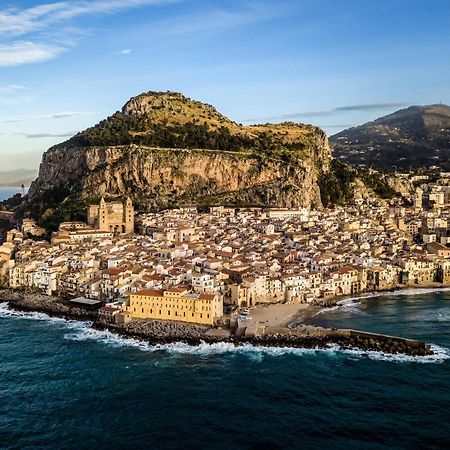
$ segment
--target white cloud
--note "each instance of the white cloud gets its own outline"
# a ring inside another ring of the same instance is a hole
[[[142,6],[153,5],[160,5],[177,2],[174,0],[93,0],[89,1],[81,0],[76,1],[63,1],[45,4],[26,9],[10,8],[0,10],[0,34],[4,34],[23,35],[32,32],[38,31],[50,25],[83,16],[113,13]]]
[[[5,8],[0,7],[0,35],[10,39],[0,44],[0,67],[11,66],[48,61],[57,57],[65,51],[77,44],[77,38],[84,33],[81,28],[72,26],[68,21],[85,16],[108,14],[116,13],[134,8],[146,6],[154,6],[175,3],[183,0],[77,0],[73,1],[60,1],[52,3],[47,3],[28,8],[11,7]]]
[[[132,50],[130,49],[124,49],[120,51],[119,50],[119,54],[123,55],[127,55],[131,53]]]
[[[1,120],[0,123],[10,123],[40,120],[58,119],[78,116],[96,114],[95,112],[61,112],[59,113],[44,114],[36,115],[32,115],[20,116],[9,119]]]
[[[44,133],[23,133],[22,135],[30,139],[51,138],[61,138],[70,137],[74,136],[77,132],[73,132],[53,133],[48,133],[42,132]]]
[[[0,67],[11,66],[47,61],[53,59],[58,56],[67,49],[58,45],[41,43],[30,41],[16,41],[9,44],[0,44]]]

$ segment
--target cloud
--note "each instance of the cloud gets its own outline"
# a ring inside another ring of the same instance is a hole
[[[9,94],[18,92],[23,91],[29,90],[29,88],[28,87],[16,84],[10,84],[6,85],[0,85],[0,94]]]
[[[343,112],[367,112],[404,107],[409,105],[409,103],[402,103],[398,102],[396,103],[384,103],[362,104],[341,106],[329,110],[315,111],[292,113],[275,116],[254,118],[243,120],[243,122],[266,121],[286,120],[303,117],[307,118],[318,117],[328,117]]]
[[[14,118],[2,120],[1,119],[0,123],[12,123],[29,121],[42,120],[48,120],[65,118],[85,115],[96,114],[95,112],[59,112],[61,113],[43,114],[39,115],[35,115],[19,116]]]
[[[127,55],[131,53],[133,51],[130,49],[124,49],[120,51],[119,50],[119,54],[123,55]]]
[[[52,3],[47,3],[27,8],[11,7],[0,9],[0,36],[7,37],[0,45],[0,67],[14,66],[48,61],[57,57],[77,44],[84,32],[82,28],[70,26],[69,21],[86,16],[112,14],[138,7],[153,6],[176,3],[182,0],[77,0],[75,1],[60,1]]]
[[[29,41],[17,41],[9,44],[0,44],[0,67],[13,66],[25,64],[41,62],[50,60],[58,56],[67,49],[57,45],[40,43]]]
[[[82,1],[63,1],[52,3],[48,3],[25,9],[15,8],[7,8],[0,11],[0,34],[14,35],[18,36],[41,30],[51,25],[83,16],[114,13],[137,7],[175,3],[177,0],[100,0]]]
[[[351,124],[333,124],[329,125],[323,124],[325,125],[320,125],[321,128],[343,128],[341,129],[352,127],[356,125],[353,123]]]
[[[77,132],[67,132],[63,133],[55,133],[57,134],[51,133],[22,133],[21,135],[26,137],[27,138],[31,139],[48,138],[63,138],[70,137],[74,136]]]
[[[288,2],[279,1],[274,4],[265,3],[258,1],[242,1],[239,8],[234,10],[226,9],[223,7],[217,7],[203,10],[199,13],[193,13],[179,16],[165,20],[156,22],[152,24],[152,35],[164,36],[183,35],[201,35],[203,38],[209,34],[222,33],[231,29],[265,21],[274,17],[282,15],[291,9]],[[147,34],[147,28],[144,28],[142,32]]]

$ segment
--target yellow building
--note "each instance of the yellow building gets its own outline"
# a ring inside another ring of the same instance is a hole
[[[201,324],[205,324],[212,325],[222,318],[223,314],[223,302],[219,297],[213,294],[197,293],[192,293],[185,289],[181,288],[174,288],[163,291],[155,290],[145,290],[135,293],[131,293],[129,299],[124,305],[123,310],[131,314],[133,318],[145,319],[170,320]]]

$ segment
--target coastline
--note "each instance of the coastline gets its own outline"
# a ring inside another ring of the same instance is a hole
[[[369,299],[387,296],[416,295],[429,292],[450,291],[450,284],[445,284],[437,282],[419,285],[397,286],[393,288],[375,291],[366,291],[362,293],[345,295],[334,298],[334,303],[329,306],[320,306],[321,310],[325,311],[334,307],[338,306],[342,303],[351,300],[359,301],[365,299]],[[423,291],[425,292],[418,292]]]
[[[266,326],[263,333],[246,333],[245,329],[240,333],[236,330],[230,330],[225,333],[221,328],[167,321],[143,320],[137,320],[122,325],[104,322],[99,320],[95,311],[88,311],[74,307],[56,297],[49,297],[38,294],[32,294],[7,289],[0,291],[0,303],[7,303],[10,308],[18,311],[44,313],[51,317],[58,317],[68,320],[89,321],[94,330],[106,330],[124,338],[141,340],[153,345],[179,343],[184,343],[193,346],[204,344],[230,343],[236,346],[249,345],[267,347],[300,348],[311,349],[326,349],[336,345],[343,350],[354,349],[392,354],[402,354],[412,356],[425,356],[434,354],[433,350],[424,342],[393,336],[388,336],[355,330],[334,329],[310,326],[302,324],[296,327],[274,327]]]

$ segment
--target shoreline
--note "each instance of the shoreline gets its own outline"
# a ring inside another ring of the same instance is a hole
[[[334,304],[325,306],[318,305],[323,311],[340,305],[339,303],[350,300],[359,300],[377,298],[392,295],[392,296],[407,295],[417,295],[421,292],[413,293],[413,292],[422,290],[430,292],[450,291],[450,284],[446,284],[436,282],[420,285],[397,286],[393,288],[375,291],[366,291],[361,293],[344,295],[338,297],[334,297]],[[410,293],[405,292],[410,290],[414,291]]]
[[[323,328],[303,324],[295,328],[266,326],[263,333],[247,333],[245,329],[240,333],[236,330],[221,329],[214,327],[177,322],[148,320],[137,320],[121,325],[98,320],[96,311],[88,311],[70,306],[57,298],[11,290],[0,290],[0,303],[6,302],[11,309],[24,312],[35,312],[44,313],[51,317],[59,317],[67,320],[86,321],[92,322],[91,327],[96,330],[103,331],[107,330],[122,337],[140,340],[153,345],[163,344],[184,343],[193,346],[204,344],[230,343],[236,346],[250,345],[266,347],[280,347],[314,349],[326,349],[336,345],[343,350],[354,349],[379,352],[389,354],[402,354],[410,356],[425,356],[434,354],[433,350],[425,342],[393,336],[388,336],[356,330]]]

